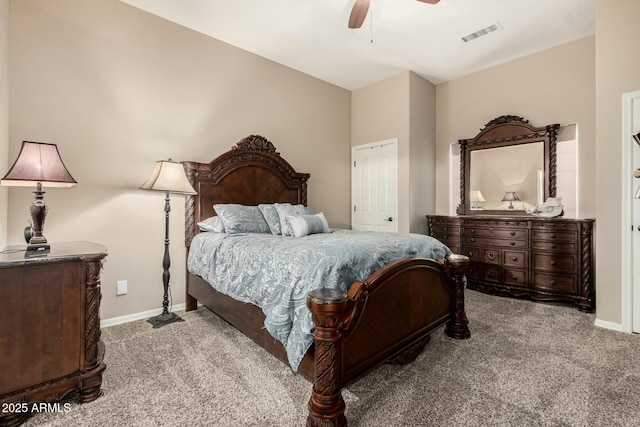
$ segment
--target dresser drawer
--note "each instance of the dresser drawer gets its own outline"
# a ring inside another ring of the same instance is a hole
[[[575,255],[565,255],[543,254],[534,252],[533,255],[532,265],[534,270],[542,270],[564,272],[570,272],[572,273],[576,271],[576,266],[577,260]]]
[[[482,257],[481,261],[485,263],[500,265],[501,257],[501,252],[499,249],[489,248],[483,248],[482,251]]]
[[[521,270],[509,268],[504,268],[503,273],[503,279],[504,283],[514,286],[523,287],[527,287],[528,280],[527,275],[527,270]]]
[[[526,268],[528,264],[527,263],[527,252],[519,251],[512,251],[504,250],[503,253],[503,265],[518,268]]]
[[[450,248],[454,246],[459,247],[460,241],[458,237],[456,236],[452,236],[448,235],[444,236],[438,236],[436,235],[432,237],[434,237],[441,242]]]
[[[566,221],[568,222],[560,221],[532,221],[532,226],[531,226],[533,230],[542,230],[561,231],[578,230],[578,223],[574,222]]]
[[[488,237],[476,237],[463,235],[463,243],[468,243],[483,246],[503,247],[508,248],[527,248],[527,240],[509,239],[499,239]]]
[[[532,230],[532,238],[534,242],[539,240],[559,242],[577,242],[577,231],[546,231]]]
[[[470,246],[463,246],[461,253],[461,254],[466,256],[473,262],[479,262],[482,260],[481,256],[481,252],[479,248]]]
[[[474,262],[470,262],[468,267],[467,270],[466,275],[468,279],[476,280],[480,280],[481,278],[481,271],[482,269],[479,263]]]
[[[495,228],[491,227],[487,228],[471,227],[463,227],[463,236],[478,237],[503,238],[506,239],[523,239],[523,240],[527,238],[527,229],[517,229]]]
[[[533,272],[533,286],[535,289],[553,292],[558,292],[574,294],[577,292],[577,281],[575,276],[570,275],[550,274],[535,272]]]
[[[434,225],[434,232],[440,234],[454,234],[459,235],[460,233],[460,226],[456,224],[444,223],[439,223],[439,222]]]
[[[483,269],[483,280],[497,283],[500,282],[501,276],[501,268],[498,266],[485,265]]]
[[[474,220],[465,219],[462,224],[468,227],[484,227],[505,228],[503,227],[512,228],[526,228],[528,223],[527,219],[523,220],[501,219],[472,219]]]
[[[575,242],[561,242],[551,241],[534,240],[532,243],[532,249],[537,250],[557,252],[567,252],[576,253],[578,244]]]

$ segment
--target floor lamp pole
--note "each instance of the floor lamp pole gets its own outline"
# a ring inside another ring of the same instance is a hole
[[[164,291],[163,300],[163,310],[161,314],[147,320],[152,324],[154,329],[171,323],[184,321],[184,320],[174,313],[169,311],[169,296],[168,296],[170,276],[169,231],[170,205],[170,194],[167,190],[165,200],[165,231],[163,264],[163,273],[162,275]]]

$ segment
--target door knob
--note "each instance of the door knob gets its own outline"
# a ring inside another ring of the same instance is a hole
[[[391,217],[389,217],[384,220],[387,221],[392,222],[393,220],[393,218]]]

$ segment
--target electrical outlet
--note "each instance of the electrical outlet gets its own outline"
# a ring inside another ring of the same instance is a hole
[[[118,296],[127,294],[127,288],[128,284],[127,280],[120,280],[116,282],[116,295]]]

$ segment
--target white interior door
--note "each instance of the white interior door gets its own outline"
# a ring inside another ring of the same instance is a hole
[[[622,185],[623,191],[623,228],[622,232],[623,246],[623,331],[640,333],[640,199],[633,198],[640,184],[640,179],[633,178],[633,171],[640,168],[640,147],[634,143],[632,135],[640,132],[640,91],[623,94],[623,130],[622,134],[623,156]]]
[[[397,232],[398,228],[397,223],[397,139],[392,139],[369,144],[352,147],[352,229],[357,230],[384,231]]]

